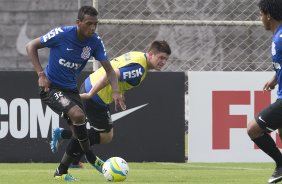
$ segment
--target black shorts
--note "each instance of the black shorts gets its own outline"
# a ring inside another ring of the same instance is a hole
[[[104,107],[96,103],[91,99],[87,100],[83,100],[82,103],[83,103],[87,119],[90,125],[90,128],[92,128],[96,131],[101,133],[104,132],[109,132],[111,131],[113,122],[112,121],[109,107]],[[80,93],[84,93],[86,92],[85,90],[84,83],[83,83],[80,89]]]
[[[277,99],[275,102],[264,109],[255,117],[256,121],[260,127],[268,132],[271,132],[279,128],[282,128],[282,99]]]
[[[43,103],[44,103],[49,106],[52,110],[62,116],[67,117],[65,116],[68,112],[73,106],[77,105],[83,110],[84,110],[81,99],[80,98],[78,90],[73,90],[65,89],[54,86],[51,85],[48,92],[45,92],[44,89],[40,88],[40,97]]]

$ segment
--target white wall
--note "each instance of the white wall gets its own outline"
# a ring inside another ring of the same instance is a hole
[[[265,82],[273,76],[275,72],[188,72],[189,92],[189,125],[188,162],[268,162],[272,160],[259,149],[255,148],[254,144],[250,139],[247,134],[246,126],[249,121],[254,118],[254,114],[258,112],[270,103],[276,101],[276,89],[269,93],[263,93],[262,88]],[[279,141],[280,148],[282,148],[279,138],[276,139],[276,133],[272,133],[272,137]]]

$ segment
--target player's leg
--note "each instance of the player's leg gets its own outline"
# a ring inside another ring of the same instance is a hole
[[[65,90],[56,88],[52,86],[50,86],[50,88],[48,92],[46,92],[42,89],[41,88],[40,95],[42,102],[49,106],[51,109],[60,115],[65,112],[66,112],[71,108],[76,105],[69,97],[66,93],[67,93]],[[56,170],[54,174],[54,178],[58,180],[64,180],[69,181],[76,180],[76,178],[72,177],[68,172],[68,167],[67,169],[68,162],[69,162],[73,161],[71,160],[67,157],[64,155],[61,162],[59,166]]]
[[[51,87],[48,93],[42,92],[41,99],[52,109],[59,114],[63,113],[67,115],[71,122],[69,121],[70,127],[73,131],[74,137],[79,140],[79,144],[86,156],[88,162],[94,165],[97,159],[93,152],[90,149],[90,141],[89,141],[86,127],[85,116],[83,107],[78,91],[74,91],[66,90]],[[63,175],[68,173],[69,161],[71,159],[62,159],[58,170],[58,174]]]
[[[113,135],[111,130],[112,128],[112,122],[108,106],[106,107],[101,107],[93,101],[91,100],[87,100],[85,101],[81,101],[83,102],[83,106],[85,109],[86,115],[90,124],[90,129],[89,133],[91,133],[91,136],[88,136],[92,139],[90,141],[91,145],[96,144],[100,144],[100,133],[106,132],[110,132],[109,135],[112,135],[110,136],[104,136],[105,138],[102,140],[105,142],[110,142],[109,139],[111,140]],[[97,156],[94,165],[92,161],[91,165],[95,167],[98,171],[102,172],[102,166],[104,162],[100,159]],[[80,93],[84,93],[85,91],[84,85],[83,83],[80,89]],[[99,125],[98,129],[93,129],[93,126],[94,122]],[[89,161],[87,157],[87,154],[85,158]],[[107,140],[108,141],[104,141],[106,137]],[[93,131],[90,130],[95,130]]]
[[[100,144],[107,144],[111,142],[113,138],[113,128],[111,128],[109,132],[103,132],[99,133],[100,137]]]
[[[72,148],[66,153],[71,157],[75,158],[75,154],[78,155],[78,153],[82,153],[79,155],[81,155],[85,154],[86,158],[87,161],[94,167],[99,171],[102,172],[102,165],[104,162],[95,155],[90,149],[90,144],[94,144],[92,139],[91,143],[88,136],[88,133],[86,127],[86,122],[85,119],[83,120],[85,123],[81,124],[76,122],[82,122],[80,115],[82,114],[80,114],[76,115],[76,113],[80,112],[78,108],[74,108],[78,106],[75,106],[69,110],[67,114],[73,124],[72,128],[73,132],[73,136],[77,138],[77,140],[72,140],[68,146]],[[80,99],[79,95],[78,98],[73,97],[72,99],[78,103],[80,107],[83,107],[80,100]],[[91,137],[95,139],[96,141],[95,137],[99,137],[99,135],[96,136],[92,134]],[[66,164],[62,164],[65,165],[70,166],[70,162]],[[62,134],[67,134],[63,132],[62,132]],[[77,118],[79,119],[74,119]]]
[[[109,108],[109,106],[102,106],[94,101],[92,100],[86,100],[88,101],[83,101],[83,104],[85,108],[85,112],[90,126],[90,130],[91,130],[93,135],[95,135],[95,139],[94,144],[106,144],[112,141],[113,135],[113,123],[111,118],[111,114]]]
[[[51,149],[53,153],[57,153],[60,145],[62,144],[63,140],[73,138],[71,129],[69,130],[62,128],[54,128],[52,132],[52,140],[50,144]],[[90,141],[90,145],[99,144],[105,144],[109,143],[112,139],[113,135],[113,131],[111,128],[110,132],[102,133],[100,133],[96,131],[92,128],[93,129],[88,130],[88,134],[92,133],[88,136],[91,137]],[[76,160],[71,164],[74,165],[73,168],[81,168],[81,162],[78,160]]]
[[[90,145],[99,144],[105,144],[109,143],[112,139],[113,135],[113,129],[111,128],[112,129],[108,132],[104,132],[100,133],[98,132],[93,128],[91,128],[88,132],[90,140]],[[71,139],[72,137],[72,131],[66,129],[60,128],[55,128],[53,132],[56,132],[51,135],[53,135],[51,145],[52,152],[56,144],[56,150],[58,150],[59,141],[62,139]],[[74,159],[74,160],[69,167],[72,168],[82,168],[80,161],[80,158],[76,159]],[[94,167],[99,171],[101,172],[103,161],[97,157],[96,163]],[[73,152],[78,152],[81,150],[77,150]],[[67,165],[69,164],[64,164]],[[56,142],[57,140],[57,144]]]
[[[63,143],[65,139],[71,139],[73,136],[73,134],[71,130],[63,129],[65,128],[55,127],[57,128],[53,128],[52,135],[52,139],[50,143],[50,146],[51,150],[53,153],[57,153],[59,149],[59,146]],[[65,118],[69,125],[72,127],[72,123],[70,119],[64,113],[60,116],[64,118]]]
[[[75,159],[71,164],[69,167],[70,168],[76,168],[81,169],[79,168],[84,168],[84,166],[82,162],[81,161],[80,162],[81,158],[77,159]]]
[[[86,126],[85,118],[83,110],[78,106],[74,106],[67,113],[70,119],[73,123],[73,133],[74,137],[76,137],[85,155],[88,162],[92,165],[94,165],[97,159],[95,154],[91,151],[90,146],[90,142],[89,140],[87,131]]]
[[[275,183],[282,180],[282,155],[280,151],[277,147],[275,142],[274,141],[268,133],[269,133],[281,127],[282,117],[282,104],[281,100],[277,100],[277,101],[266,108],[261,112],[258,115],[254,120],[250,121],[247,127],[248,134],[251,139],[257,146],[274,160],[276,164],[276,167],[271,177],[268,181],[270,183]]]
[[[54,175],[56,179],[60,178],[60,176],[64,176],[63,175],[68,173],[68,169],[72,163],[76,160],[80,160],[81,157],[85,154],[88,162],[99,171],[102,172],[102,165],[104,162],[99,159],[90,149],[89,151],[87,156],[87,153],[81,145],[81,140],[74,138],[73,138],[68,145],[66,152],[63,157],[59,166],[56,171]],[[93,161],[89,161],[89,152],[93,155],[90,155]],[[90,140],[88,139],[87,139],[89,143],[90,146]]]
[[[68,169],[65,167],[68,166],[72,163],[75,158],[74,158],[70,156],[66,153],[65,152],[62,158],[61,162],[56,170],[55,169],[54,177],[56,180],[69,181],[74,181],[79,180],[68,173]]]
[[[65,162],[69,165],[67,166],[70,166],[70,164],[80,160],[84,154],[84,151],[82,149],[78,140],[73,138],[69,143],[66,150],[66,154],[64,155],[68,155],[70,159],[68,159],[72,162]],[[100,172],[102,173],[102,167],[104,163],[99,157],[96,157],[96,159],[94,163],[89,163]],[[91,133],[90,134],[90,144],[93,145],[93,139]],[[62,168],[63,169],[64,169],[63,165]]]
[[[52,140],[50,144],[51,150],[54,153],[58,152],[59,146],[60,145],[62,140],[63,140],[62,135],[63,128],[53,128],[52,133]]]
[[[59,146],[63,140],[72,138],[72,132],[73,131],[62,128],[54,128],[52,134],[52,140],[50,144],[52,152],[55,153],[58,151]],[[94,139],[93,144],[89,144],[91,145],[96,144],[107,144],[111,142],[113,137],[113,128],[108,132],[101,132],[101,133],[93,129],[94,131],[92,134]]]

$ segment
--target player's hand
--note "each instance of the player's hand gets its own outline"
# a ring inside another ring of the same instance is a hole
[[[266,82],[264,86],[263,85],[263,90],[266,91],[270,91],[274,89],[275,88],[276,82],[271,80],[267,82]]]
[[[39,75],[38,83],[39,87],[44,89],[45,92],[48,92],[49,90],[50,83],[48,79],[47,78],[44,73],[43,73]]]
[[[91,98],[90,94],[88,93],[84,93],[80,94],[81,99],[83,100],[87,100]]]
[[[121,92],[115,91],[117,92],[113,92],[112,95],[113,100],[115,104],[115,110],[118,111],[119,107],[123,110],[126,110],[126,107],[123,96],[119,93]]]

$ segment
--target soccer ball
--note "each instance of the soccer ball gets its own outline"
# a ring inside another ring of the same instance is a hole
[[[106,180],[115,182],[124,181],[127,177],[128,176],[129,168],[127,162],[123,159],[119,157],[112,157],[108,159],[103,165],[102,171],[104,176],[106,179]]]

